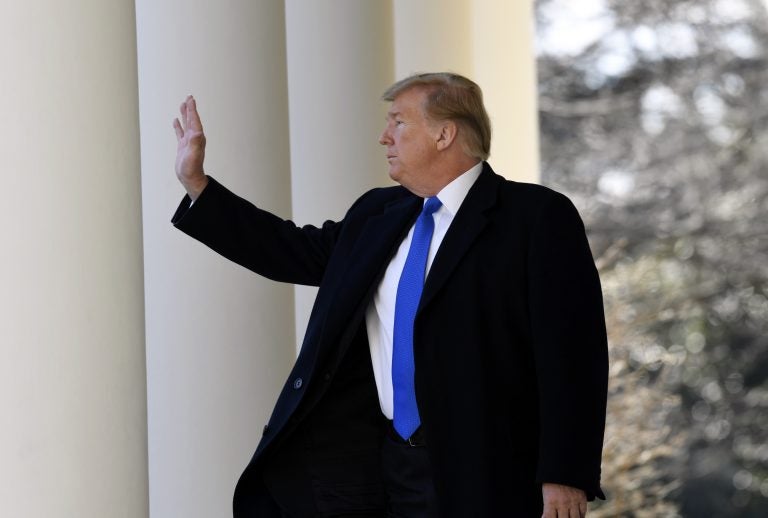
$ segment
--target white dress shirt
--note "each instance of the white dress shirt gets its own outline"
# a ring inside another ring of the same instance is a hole
[[[393,419],[393,396],[392,373],[393,335],[396,294],[401,273],[405,263],[412,239],[415,222],[390,262],[371,302],[366,311],[366,325],[374,374],[382,412],[389,419]],[[439,247],[463,201],[482,171],[481,161],[442,189],[437,195],[443,205],[432,215],[435,226],[428,254],[425,278],[428,273]]]

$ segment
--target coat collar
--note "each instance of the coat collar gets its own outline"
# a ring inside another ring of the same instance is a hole
[[[458,263],[467,252],[474,241],[488,223],[485,213],[496,204],[498,188],[501,178],[493,172],[489,164],[485,161],[482,172],[470,190],[450,226],[440,246],[427,276],[420,304],[420,310],[430,302],[449,278]]]
[[[350,256],[353,264],[350,264],[350,272],[352,278],[357,277],[352,273],[358,270],[362,270],[369,275],[379,275],[389,262],[397,247],[407,233],[422,207],[423,199],[413,195],[408,195],[388,203],[380,214],[371,217],[367,220],[355,245]]]
[[[338,285],[333,295],[326,293],[332,297],[328,302],[325,329],[343,329],[346,323],[335,320],[338,317],[348,318],[372,296],[389,262],[421,210],[424,199],[409,193],[386,204],[381,212],[367,219],[347,259],[342,283]],[[456,266],[469,249],[476,238],[487,224],[486,212],[496,204],[498,186],[502,179],[496,175],[488,164],[484,163],[482,172],[468,193],[443,240],[428,274],[420,303],[420,309],[429,303],[449,278]]]

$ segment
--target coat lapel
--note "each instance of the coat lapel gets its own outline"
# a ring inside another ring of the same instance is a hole
[[[372,292],[376,282],[382,275],[397,247],[415,219],[422,204],[422,199],[416,196],[407,196],[387,204],[381,213],[368,219],[365,223],[350,253],[341,278],[331,302],[332,306],[328,313],[328,329],[343,329],[349,322],[335,321],[338,316],[347,320]]]
[[[439,248],[426,279],[424,289],[420,303],[420,310],[429,303],[449,278],[456,266],[470,248],[476,238],[484,228],[488,221],[485,212],[496,204],[498,185],[500,179],[486,163],[482,172],[470,190],[450,226]]]
[[[372,269],[376,274],[388,263],[395,249],[407,232],[410,226],[417,215],[423,200],[416,196],[408,196],[402,199],[397,200],[387,205],[381,214],[372,217],[367,220],[352,250],[351,256],[350,274],[360,269],[367,271]]]

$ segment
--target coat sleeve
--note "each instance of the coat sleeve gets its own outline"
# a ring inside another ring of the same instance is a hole
[[[316,286],[320,284],[328,260],[343,223],[327,221],[320,228],[309,225],[300,227],[259,208],[228,190],[214,179],[209,176],[209,183],[193,205],[188,195],[182,200],[172,219],[175,227],[206,245],[228,259],[263,276],[277,281]]]
[[[573,204],[563,195],[552,193],[541,206],[531,230],[529,256],[529,299],[539,404],[540,435],[537,481],[557,483],[583,489],[590,499],[605,497],[600,488],[600,471],[606,407],[608,374],[608,352],[601,287],[595,264],[590,251],[582,221]]]

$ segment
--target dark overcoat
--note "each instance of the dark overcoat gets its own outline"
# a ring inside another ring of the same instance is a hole
[[[542,481],[583,488],[590,498],[602,497],[599,483],[607,388],[607,345],[600,283],[580,217],[568,198],[545,187],[504,180],[485,163],[444,238],[427,277],[414,328],[415,389],[442,517],[540,517]],[[378,450],[382,424],[365,331],[364,314],[383,272],[422,206],[422,200],[401,186],[375,189],[359,198],[341,221],[301,227],[251,205],[212,180],[191,208],[186,197],[172,219],[175,226],[240,265],[276,281],[320,286],[300,353],[280,395],[258,447],[235,490],[234,509],[235,518],[281,516],[265,496],[271,494],[291,516],[328,516],[355,506],[359,494],[381,495]]]

